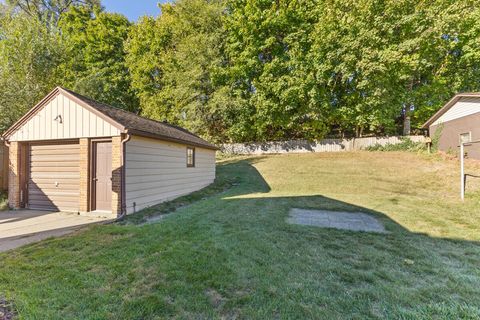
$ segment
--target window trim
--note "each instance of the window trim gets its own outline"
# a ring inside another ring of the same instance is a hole
[[[460,144],[463,143],[470,143],[472,140],[472,132],[470,131],[468,132],[463,132],[459,134],[459,140]],[[468,135],[468,141],[462,141],[462,136],[465,136],[463,135]]]
[[[187,168],[191,168],[195,167],[195,147],[193,147],[187,146],[186,151],[186,162]],[[189,150],[192,150],[192,162],[190,165],[189,160]]]

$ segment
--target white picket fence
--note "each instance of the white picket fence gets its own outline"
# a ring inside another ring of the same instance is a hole
[[[373,137],[346,139],[325,139],[317,141],[297,140],[275,142],[255,143],[246,143],[224,144],[220,147],[222,152],[226,154],[251,155],[289,153],[301,153],[324,152],[338,152],[362,150],[368,147],[377,145],[398,144],[404,139],[408,138],[414,142],[425,142],[425,136],[407,136],[405,137],[393,136],[391,137]]]

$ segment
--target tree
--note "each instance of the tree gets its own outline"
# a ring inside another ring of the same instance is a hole
[[[18,14],[14,16],[7,14],[0,17],[0,127],[1,132],[6,129],[29,109],[33,106],[48,92],[56,85],[57,74],[56,67],[62,60],[63,49],[59,44],[57,33],[53,33],[38,21],[32,19],[24,14]]]
[[[0,124],[3,129],[56,85],[63,85],[104,102],[134,111],[140,111],[145,116],[183,126],[211,140],[241,142],[259,140],[319,139],[327,135],[360,136],[367,134],[392,134],[401,132],[402,118],[409,116],[412,120],[412,126],[417,128],[457,91],[480,91],[480,8],[475,0],[441,0],[437,1],[391,0],[180,0],[162,5],[159,17],[144,17],[134,25],[121,15],[104,12],[98,0],[8,0],[6,4],[0,4],[0,110],[3,117]]]
[[[132,84],[138,94],[143,115],[159,120],[164,120],[184,126],[207,137],[222,137],[224,131],[223,126],[222,108],[218,103],[221,99],[215,90],[213,82],[214,70],[222,64],[223,31],[222,20],[224,8],[223,1],[189,0],[180,0],[172,4],[164,4],[161,8],[162,14],[155,19],[150,17],[143,17],[131,31],[127,44],[127,61],[131,71],[133,80]]]
[[[100,0],[7,0],[7,4],[11,7],[20,11],[32,17],[37,19],[43,23],[48,24],[52,23],[55,25],[59,20],[62,14],[68,11],[68,9],[74,6],[86,6],[92,9],[96,6],[100,7]]]
[[[329,123],[330,130],[337,130],[341,134],[360,136],[366,132],[381,131],[391,133],[395,131],[395,119],[400,113],[398,106],[402,103],[398,95],[399,85],[397,76],[398,60],[402,57],[396,48],[402,37],[401,33],[410,30],[401,25],[405,10],[413,10],[411,4],[406,1],[400,5],[395,1],[345,0],[326,1],[322,7],[312,36],[314,43],[309,54],[319,87],[323,89],[321,99],[328,102],[330,110]]]
[[[54,25],[23,12],[5,6],[0,18],[0,93],[0,129],[6,129],[23,114],[57,85],[62,85],[103,102],[134,111],[138,108],[138,101],[131,87],[129,71],[125,63],[125,54],[123,46],[131,24],[124,16],[104,12],[101,8],[74,4],[69,6],[68,11],[62,12],[58,25]]]
[[[226,68],[227,80],[226,84],[239,96],[244,98],[247,105],[236,111],[238,119],[229,130],[232,137],[236,140],[262,140],[300,138],[314,139],[323,137],[328,130],[326,125],[327,115],[325,108],[328,104],[322,101],[311,63],[307,58],[313,41],[310,36],[318,17],[318,1],[307,0],[289,1],[278,1],[245,0],[229,2],[228,15],[226,20],[227,38],[226,50],[229,63]]]
[[[59,27],[62,33],[62,42],[65,48],[64,57],[64,62],[58,66],[62,76],[60,83],[78,92],[91,97],[99,101],[133,111],[138,110],[138,101],[131,86],[131,79],[129,70],[125,61],[124,43],[127,37],[131,23],[122,15],[104,12],[101,8],[97,7],[92,10],[88,7],[82,6],[72,6],[69,11],[63,14],[59,22]]]
[[[415,107],[411,113],[414,125],[419,126],[429,118],[447,101],[457,92],[466,91],[480,91],[480,84],[478,80],[479,61],[477,53],[479,40],[478,25],[479,10],[477,2],[468,0],[460,1],[442,0],[432,6],[427,2],[420,2],[415,4],[410,27],[416,32],[410,34],[409,38],[399,45],[398,50],[402,56],[397,76],[401,82],[403,104]]]
[[[463,57],[467,51],[463,44],[465,37],[474,33],[468,31],[474,22],[476,9],[471,1],[439,1],[434,4],[425,1],[397,0],[382,1],[362,0],[332,0],[325,3],[319,14],[320,18],[312,35],[315,40],[311,56],[320,84],[326,88],[327,94],[324,99],[331,102],[331,119],[330,128],[336,128],[345,133],[352,133],[359,136],[365,133],[399,133],[400,124],[395,120],[402,116],[412,116],[413,124],[417,128],[437,110],[455,92],[463,90],[466,86],[478,89],[478,82],[472,78],[462,84],[457,79],[467,80],[464,74],[462,63],[473,65],[473,61],[466,62]]]

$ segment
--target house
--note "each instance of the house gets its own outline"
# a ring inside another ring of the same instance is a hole
[[[129,214],[150,206],[196,191],[212,183],[215,178],[215,155],[217,147],[192,133],[179,127],[141,117],[132,113],[100,103],[61,87],[57,87],[2,135],[9,149],[9,182],[8,198],[10,207],[71,212],[115,217],[124,213]]]
[[[438,149],[447,152],[458,152],[460,143],[480,140],[480,93],[462,93],[456,95],[436,113],[423,125],[423,128],[429,130],[429,135],[433,140],[438,139]],[[466,149],[470,158],[480,159],[480,144]]]

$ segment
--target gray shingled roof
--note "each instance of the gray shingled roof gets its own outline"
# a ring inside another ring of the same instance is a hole
[[[124,126],[128,130],[132,131],[136,134],[142,135],[144,133],[149,136],[154,136],[160,139],[175,141],[211,149],[218,149],[217,147],[185,129],[163,122],[152,120],[121,109],[104,104],[89,98],[67,89],[60,88],[85,103],[116,122]]]

